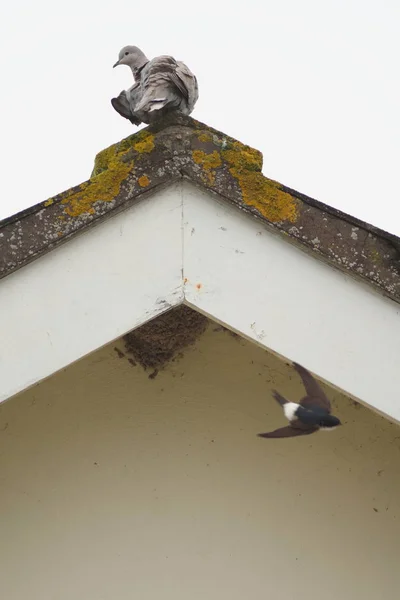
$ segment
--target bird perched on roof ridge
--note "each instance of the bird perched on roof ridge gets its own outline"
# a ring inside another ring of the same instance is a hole
[[[172,112],[177,112],[188,116],[193,110],[198,98],[198,84],[196,78],[186,65],[170,56],[160,56],[150,60],[146,56],[137,46],[125,46],[119,53],[118,61],[112,66],[126,65],[130,67],[135,80],[134,85],[126,91],[122,91],[117,98],[113,98],[111,102],[115,110],[122,116],[128,119],[134,124],[138,125],[142,122],[147,123],[153,122]]]
[[[291,437],[311,434],[319,430],[332,430],[341,424],[340,420],[331,414],[331,405],[329,400],[319,384],[307,369],[297,363],[293,362],[293,366],[301,377],[307,395],[297,403],[291,402],[285,398],[277,391],[273,389],[273,396],[283,409],[284,413],[291,425],[283,427],[271,432],[258,434],[259,437],[266,438],[276,438]]]

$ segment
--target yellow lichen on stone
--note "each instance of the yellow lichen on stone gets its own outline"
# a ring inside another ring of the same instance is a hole
[[[262,167],[262,155],[259,151],[244,145],[239,142],[232,142],[226,150],[222,150],[222,155],[225,160],[239,169],[243,169],[257,171],[261,171]]]
[[[376,265],[380,263],[381,263],[381,256],[377,249],[376,248],[372,248],[370,252],[370,257],[373,263]]]
[[[110,162],[116,157],[121,157],[131,151],[131,153],[135,151],[140,154],[150,152],[155,148],[154,135],[144,130],[136,134],[134,134],[115,144],[105,149],[98,153],[95,159],[95,165],[92,173],[92,177],[98,175],[102,172],[108,169]]]
[[[150,134],[151,133],[146,132],[146,135],[142,135],[142,139],[133,144],[134,149],[139,153],[148,153],[152,152],[155,146],[154,143],[154,135]]]
[[[138,183],[140,187],[146,187],[150,184],[150,180],[147,175],[142,175],[142,176],[138,178]]]
[[[51,198],[49,199],[48,200],[44,202],[44,206],[47,207],[53,204],[55,199]]]
[[[198,164],[202,165],[204,169],[209,170],[217,168],[222,165],[222,161],[220,156],[218,152],[214,151],[208,154],[201,150],[194,150],[192,154],[194,161]]]
[[[288,193],[282,190],[282,187],[278,183],[267,178],[261,173],[262,163],[262,157],[261,153],[253,149],[235,142],[227,150],[222,150],[221,154],[228,164],[230,173],[238,182],[242,195],[243,202],[254,207],[266,218],[272,222],[286,221],[295,222],[297,218],[298,210],[298,205],[296,199]]]
[[[252,171],[242,172],[233,167],[230,170],[231,174],[237,179],[242,192],[243,201],[247,204],[254,207],[266,218],[272,222],[288,221],[295,222],[297,218],[297,202],[292,196],[281,189],[278,183],[268,179],[260,173]]]
[[[92,178],[100,174],[106,170],[111,166],[115,165],[115,161],[120,160],[132,147],[131,135],[130,137],[123,140],[101,151],[96,155],[95,160],[94,168],[92,172],[91,177]]]
[[[90,180],[81,185],[79,190],[71,193],[60,202],[67,205],[64,211],[68,216],[76,217],[85,214],[95,214],[93,204],[98,201],[105,202],[110,202],[114,200],[119,193],[121,184],[125,180],[132,169],[133,165],[133,160],[122,160],[124,154],[117,154],[114,147],[102,152],[103,156],[108,150],[107,163],[107,169],[102,171],[96,175],[92,176]]]
[[[212,153],[207,153],[201,150],[195,150],[192,152],[192,156],[195,163],[201,165],[205,172],[208,182],[212,185],[215,179],[215,172],[214,170],[222,165],[221,155],[217,151],[213,151]]]
[[[212,141],[212,137],[210,133],[206,132],[200,132],[198,136],[199,141],[204,142],[202,143],[207,143]]]
[[[68,194],[61,202],[67,205],[64,211],[67,215],[75,217],[84,214],[95,214],[94,203],[98,201],[109,202],[113,201],[119,193],[121,185],[133,168],[134,150],[139,154],[149,153],[155,148],[154,135],[144,130],[121,141],[98,153],[96,157],[91,179],[80,186],[78,190]],[[146,187],[150,182],[147,176],[140,177],[139,186]]]

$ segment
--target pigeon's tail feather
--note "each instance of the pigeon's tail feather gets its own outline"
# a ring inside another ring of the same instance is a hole
[[[166,98],[163,98],[159,99],[155,99],[150,101],[150,105],[148,109],[149,112],[151,112],[155,110],[160,110],[165,107],[166,103],[167,105],[167,100]]]
[[[148,113],[154,106],[151,100],[148,100],[147,98],[143,98],[140,102],[135,105],[135,112],[141,113],[142,112]],[[157,107],[158,109],[162,108],[162,104],[160,103],[159,102]]]
[[[111,103],[114,109],[122,116],[127,119],[131,121],[131,123],[136,125],[140,125],[141,121],[134,115],[130,109],[129,103],[126,97],[126,92],[121,92],[117,98],[112,98]]]
[[[143,111],[145,112],[149,112],[153,110],[159,110],[165,107],[168,102],[168,98],[165,96],[163,97],[159,95],[153,98],[155,90],[150,90],[147,92],[145,92],[140,100],[135,106],[135,111],[139,112]]]
[[[282,406],[284,406],[287,402],[288,404],[288,400],[283,397],[278,391],[274,390],[273,389],[272,394],[273,396],[278,403]]]
[[[157,111],[162,109],[171,110],[177,109],[183,101],[182,95],[180,93],[171,83],[159,74],[157,78],[151,76],[146,80],[141,82],[141,96],[138,97],[138,101],[135,106],[135,112],[143,112],[145,113],[156,110]]]

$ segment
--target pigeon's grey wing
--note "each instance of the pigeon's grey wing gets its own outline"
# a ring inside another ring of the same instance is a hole
[[[313,427],[305,429],[295,428],[291,426],[286,426],[281,428],[280,428],[271,432],[264,433],[258,434],[258,437],[267,438],[282,438],[300,436],[304,435],[308,435],[315,432],[319,428]]]
[[[140,90],[140,83],[141,82],[137,81],[126,91],[126,94],[128,98],[137,94]]]
[[[183,62],[177,61],[176,75],[181,82],[186,90],[185,98],[187,97],[189,107],[192,110],[194,106],[197,101],[199,96],[197,79],[187,66]]]
[[[112,98],[111,103],[114,109],[122,116],[127,119],[131,121],[131,123],[136,125],[140,125],[141,121],[132,113],[128,99],[125,91],[122,91],[117,98]]]
[[[185,92],[184,86],[175,73],[177,65],[176,61],[170,56],[160,56],[153,59],[146,64],[141,74],[140,83],[140,92],[136,106],[136,111],[149,111],[162,108],[171,102],[179,103],[179,100]]]
[[[131,113],[135,115],[135,108],[139,101],[141,97],[141,90],[139,82],[136,82],[133,86],[126,91],[126,95],[129,106]]]
[[[159,56],[151,61],[151,63],[148,76],[158,74],[159,78],[160,79],[164,77],[172,83],[187,101],[189,105],[194,105],[198,98],[198,87],[196,78],[186,65],[180,61],[176,61],[172,56]]]
[[[172,56],[160,56],[153,59],[147,63],[143,69],[140,79],[140,93],[135,108],[135,112],[140,113],[150,113],[154,111],[161,111],[165,108],[169,110],[177,109],[184,114],[190,114],[198,97],[197,81],[188,68],[183,63],[177,62]]]
[[[295,362],[293,362],[293,366],[300,376],[303,382],[307,395],[306,397],[301,400],[300,404],[306,408],[314,406],[317,406],[324,409],[329,413],[331,409],[330,401],[325,394],[320,385],[307,369]]]

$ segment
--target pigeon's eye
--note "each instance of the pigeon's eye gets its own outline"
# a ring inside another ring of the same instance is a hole
[[[130,53],[128,52],[129,51],[125,52],[125,56],[126,56]]]

